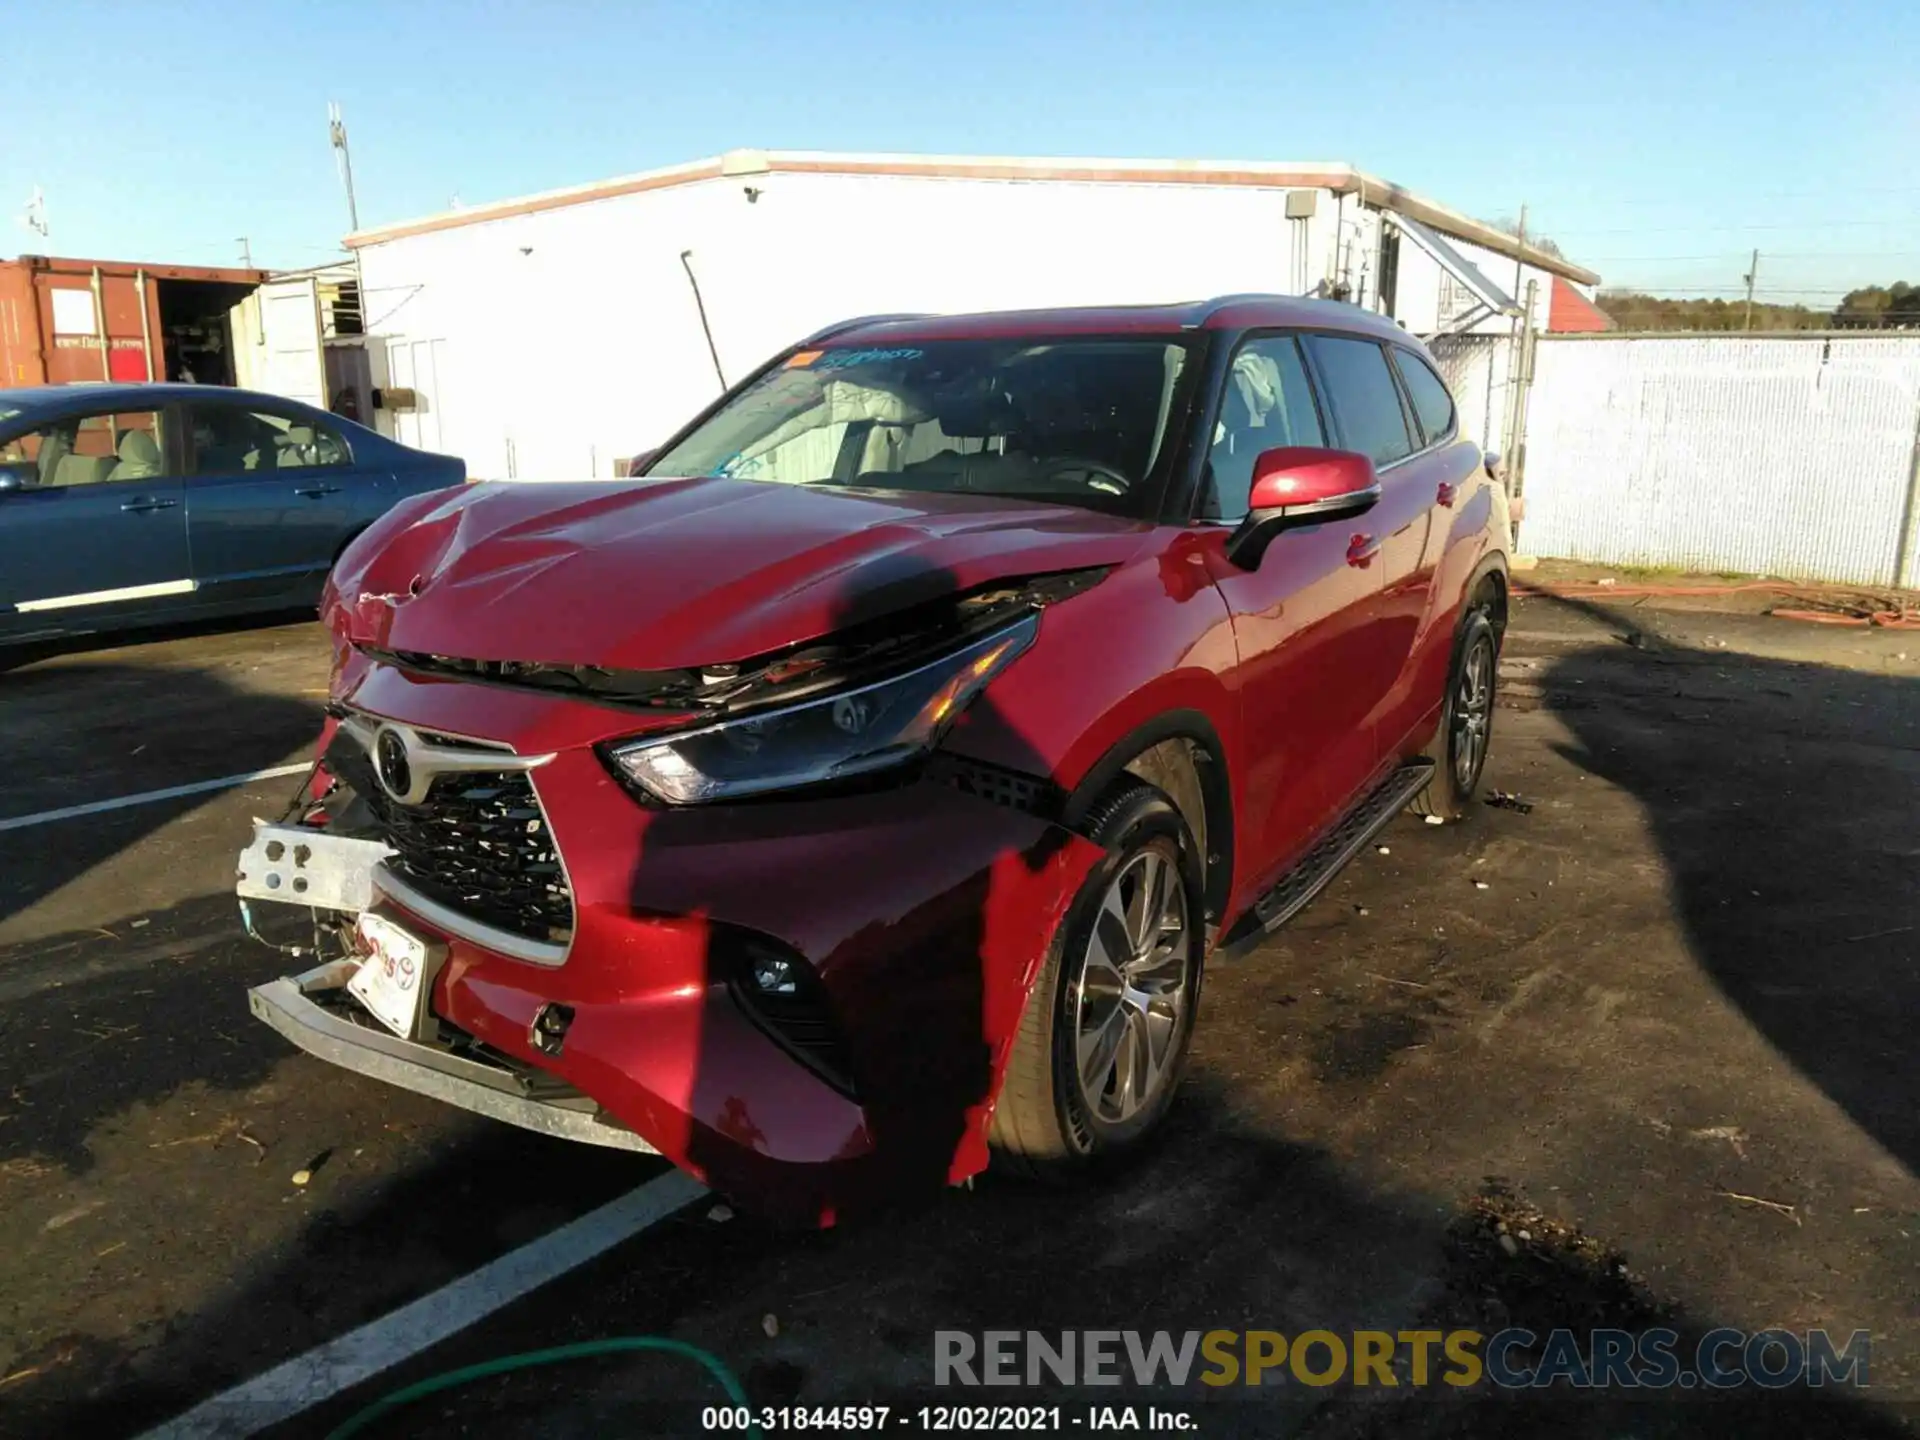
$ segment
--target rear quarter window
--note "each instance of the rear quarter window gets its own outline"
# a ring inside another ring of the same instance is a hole
[[[1323,394],[1331,410],[1344,447],[1368,455],[1377,466],[1392,463],[1412,453],[1414,443],[1383,346],[1374,341],[1313,334],[1305,340],[1323,383]]]
[[[1411,351],[1396,349],[1394,357],[1427,444],[1437,443],[1453,429],[1455,418],[1455,408],[1444,382],[1424,359]]]

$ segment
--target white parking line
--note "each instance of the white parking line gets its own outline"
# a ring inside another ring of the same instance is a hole
[[[313,762],[307,761],[120,797],[8,818],[0,818],[0,833],[79,817],[292,775],[310,770]]]
[[[428,1295],[206,1401],[138,1438],[149,1440],[240,1440],[280,1423],[404,1361],[481,1320],[511,1302],[664,1219],[706,1192],[698,1182],[676,1169]]]

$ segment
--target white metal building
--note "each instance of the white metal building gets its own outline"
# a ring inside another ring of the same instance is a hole
[[[718,367],[731,382],[823,324],[862,314],[1180,301],[1238,292],[1337,295],[1391,315],[1416,334],[1506,333],[1531,292],[1534,324],[1543,328],[1554,275],[1589,291],[1599,278],[1465,216],[1342,164],[1013,159],[738,151],[719,157],[582,187],[464,209],[355,234],[374,383],[392,400],[378,423],[402,442],[462,455],[475,476],[535,479],[612,477],[618,460],[658,443],[716,395]]]

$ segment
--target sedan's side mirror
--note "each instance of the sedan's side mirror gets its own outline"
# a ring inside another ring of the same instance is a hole
[[[1257,568],[1270,541],[1288,528],[1357,516],[1372,508],[1382,493],[1371,459],[1360,453],[1310,447],[1281,447],[1261,453],[1255,462],[1247,517],[1227,540],[1226,558],[1247,571]]]
[[[37,467],[33,462],[0,462],[0,494],[23,490],[38,483]]]

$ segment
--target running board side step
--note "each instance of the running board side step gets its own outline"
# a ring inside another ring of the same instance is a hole
[[[1229,962],[1245,956],[1302,910],[1433,778],[1436,767],[1432,760],[1410,761],[1393,771],[1385,781],[1330,828],[1292,869],[1240,920],[1209,957],[1214,962]]]

